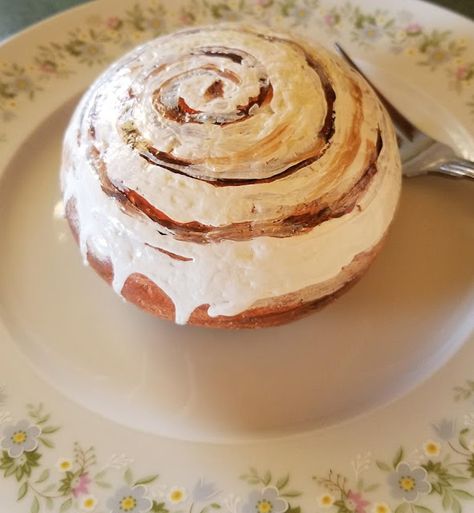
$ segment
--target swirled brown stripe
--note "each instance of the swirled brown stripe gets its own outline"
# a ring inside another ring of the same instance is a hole
[[[200,47],[188,55],[182,56],[181,60],[194,56],[202,55],[213,57],[228,59],[240,65],[245,58],[248,66],[260,70],[260,92],[255,96],[249,98],[247,104],[238,106],[234,115],[226,114],[223,119],[221,115],[207,113],[203,119],[203,111],[192,109],[182,97],[178,97],[175,105],[170,107],[164,104],[162,97],[167,96],[163,93],[168,89],[181,77],[203,73],[210,71],[220,77],[229,79],[235,83],[240,83],[240,79],[232,71],[209,64],[196,68],[187,70],[166,80],[153,94],[152,103],[155,109],[165,117],[180,124],[189,123],[210,123],[223,126],[240,122],[250,117],[250,111],[255,105],[261,107],[269,103],[273,95],[273,88],[261,64],[250,54],[240,49],[218,46]],[[221,93],[216,95],[211,91],[205,97],[209,100],[223,95],[223,83],[220,79],[213,84],[215,90]]]
[[[326,99],[330,107],[319,136],[323,141],[315,145],[310,156],[269,177],[263,178],[208,178],[187,173],[183,168],[193,165],[197,161],[191,162],[176,158],[171,154],[156,149],[151,142],[145,139],[132,121],[124,123],[120,128],[121,135],[124,142],[139,153],[139,155],[150,163],[186,177],[206,182],[217,187],[249,185],[267,183],[289,176],[300,169],[314,163],[323,156],[329,147],[334,131],[335,116],[332,109],[335,98],[335,92],[331,89],[325,89]],[[251,98],[247,107],[251,108],[252,104],[258,104],[272,95],[272,89],[262,88],[258,97]],[[176,112],[177,120],[181,116],[191,115],[184,105],[180,105],[180,113]],[[359,88],[354,84],[359,91],[353,95],[357,100],[356,105],[359,111],[361,107],[360,100],[361,95]]]
[[[145,246],[147,246],[160,252],[166,255],[175,260],[187,262],[193,261],[193,258],[185,257],[164,249],[162,248],[157,247],[147,243],[145,243]]]
[[[193,176],[184,169],[196,163],[196,159],[192,162],[176,158],[170,153],[163,152],[155,148],[152,143],[143,137],[132,121],[128,121],[120,126],[121,137],[124,142],[140,154],[140,156],[150,163],[186,177],[205,182],[217,187],[236,186],[269,183],[289,176],[300,169],[312,164],[322,157],[329,147],[331,138],[334,132],[335,117],[331,110],[331,117],[327,116],[320,134],[324,134],[328,140],[319,141],[316,145],[317,152],[315,154],[315,148],[311,149],[308,157],[269,177],[256,179],[248,178],[209,178],[202,176]],[[357,128],[355,125],[362,119],[362,92],[359,86],[353,81],[351,91],[355,106],[355,110],[351,132],[355,137]],[[96,105],[94,104],[90,118],[92,122],[95,116]],[[335,100],[335,92],[333,98],[328,91],[328,96],[332,97],[331,106]],[[94,132],[92,124],[88,133]]]
[[[173,236],[176,240],[199,243],[205,243],[216,242],[220,240],[232,240],[237,241],[248,240],[259,236],[286,237],[302,234],[331,219],[340,217],[351,212],[357,204],[359,199],[370,185],[372,179],[377,172],[376,163],[383,146],[381,134],[379,129],[376,146],[368,166],[353,187],[338,199],[330,204],[316,200],[308,204],[296,206],[292,215],[279,219],[268,220],[260,222],[248,221],[217,227],[208,225],[195,221],[182,223],[174,220],[151,204],[142,196],[135,191],[113,184],[107,176],[105,164],[100,157],[98,150],[93,147],[90,157],[98,173],[103,191],[109,196],[118,200],[124,210],[131,215],[142,214],[146,216],[165,230],[159,233]]]
[[[196,177],[185,172],[182,168],[190,166],[194,163],[185,160],[174,158],[170,153],[166,153],[158,150],[148,141],[142,137],[134,125],[131,122],[125,125],[122,125],[121,130],[122,138],[127,144],[133,148],[148,162],[183,176],[205,182],[217,187],[236,186],[269,183],[288,176],[300,169],[308,166],[312,164],[326,152],[329,146],[324,146],[318,156],[312,156],[289,167],[277,174],[266,178],[255,179],[237,178],[231,178],[210,179],[203,177]],[[173,164],[182,167],[180,168],[171,167]]]
[[[296,205],[291,215],[257,222],[246,221],[224,226],[211,226],[195,221],[181,223],[172,219],[154,206],[138,193],[119,184],[114,184],[107,175],[107,167],[95,145],[96,137],[94,122],[100,97],[100,93],[94,97],[92,108],[89,112],[89,124],[87,135],[90,143],[89,158],[92,166],[97,172],[103,191],[108,195],[117,199],[124,211],[131,215],[143,214],[158,224],[164,234],[169,235],[178,240],[205,243],[222,239],[235,240],[246,240],[258,236],[286,237],[307,231],[332,218],[339,217],[351,211],[376,172],[376,161],[381,149],[381,139],[379,131],[377,145],[371,158],[365,166],[361,166],[359,177],[349,191],[336,200],[328,202],[320,198],[308,203]],[[122,139],[149,162],[179,174],[218,186],[252,185],[258,183],[267,183],[289,175],[300,169],[314,163],[327,149],[329,140],[334,131],[334,118],[332,110],[335,96],[324,69],[308,55],[302,47],[292,41],[271,37],[272,39],[291,44],[304,53],[308,64],[319,76],[329,105],[323,126],[318,135],[322,153],[315,156],[311,150],[305,159],[270,177],[259,179],[209,179],[188,174],[185,169],[197,163],[176,158],[170,153],[162,152],[153,147],[150,141],[144,139],[132,121],[122,123],[121,128]],[[344,152],[332,163],[342,172],[353,160],[360,142],[358,135],[358,127],[363,118],[362,109],[362,91],[356,83],[351,82],[352,96],[356,107],[352,121],[352,126]],[[198,48],[195,52],[209,52],[220,57],[223,52],[221,47],[211,48]],[[230,60],[241,61],[244,57],[231,52]],[[129,98],[135,97],[129,90]],[[269,39],[271,36],[260,36]]]
[[[189,123],[203,123],[202,119],[203,111],[192,109],[186,102],[184,98],[179,97],[176,106],[170,108],[166,108],[161,104],[160,99],[162,94],[161,87],[153,93],[153,98],[152,102],[156,110],[161,113],[164,117],[180,124]],[[249,98],[247,104],[237,106],[235,119],[228,120],[224,119],[220,120],[214,114],[215,119],[211,121],[205,121],[216,125],[223,126],[238,123],[244,121],[250,117],[250,111],[254,106],[261,107],[269,103],[273,96],[273,88],[271,83],[267,83],[265,79],[261,79],[261,85],[258,95]],[[225,74],[216,68],[216,75],[223,75]],[[223,84],[220,80],[213,83],[218,83]],[[215,96],[211,95],[208,99],[211,99]]]
[[[211,47],[207,48],[201,48],[200,52],[205,55],[210,56],[215,56],[229,59],[237,64],[241,64],[244,57],[244,54],[249,55],[247,52],[239,51],[230,51],[224,47]]]
[[[302,45],[293,40],[286,39],[281,37],[258,33],[247,30],[246,32],[262,39],[272,42],[277,42],[289,45],[301,52],[305,57],[308,66],[312,68],[318,76],[321,82],[325,95],[327,107],[327,112],[325,121],[319,135],[327,141],[330,139],[334,131],[334,113],[333,108],[336,97],[336,95],[331,83],[323,67],[317,62],[311,56]],[[216,51],[214,55],[224,56],[228,58],[234,57],[239,57],[236,51],[227,50],[225,54],[225,50],[222,46],[220,51]],[[241,32],[244,30],[227,27],[223,27],[207,27],[205,31],[226,31]],[[182,35],[201,33],[204,29],[194,29],[184,30],[180,32]],[[234,62],[241,63],[241,60],[235,60]]]
[[[219,187],[226,186],[234,186],[267,183],[283,178],[315,162],[322,157],[329,146],[334,132],[335,115],[333,110],[336,95],[326,72],[320,64],[315,61],[301,45],[285,39],[257,34],[253,35],[284,44],[289,44],[303,54],[308,65],[318,76],[324,92],[327,108],[325,120],[317,136],[318,141],[304,158],[269,177],[261,178],[221,178],[217,179],[193,174],[187,169],[200,161],[195,160],[191,162],[177,158],[170,152],[163,152],[154,147],[151,141],[146,140],[131,120],[123,122],[119,129],[125,143],[138,152],[140,156],[152,164],[178,174],[194,179],[201,180]],[[156,109],[166,118],[181,124],[199,122],[199,117],[203,112],[191,108],[183,98],[179,97],[175,106],[171,109],[165,108],[160,101],[161,93],[161,88],[154,92],[152,102]],[[273,94],[273,87],[266,77],[261,77],[260,92],[254,97],[249,98],[247,104],[238,106],[236,114],[237,119],[230,121],[214,119],[213,123],[223,127],[232,122],[243,121],[249,117],[253,106],[261,107],[270,102]],[[240,64],[244,58],[250,58],[242,50],[226,49],[219,47],[202,47],[192,53],[228,58]],[[276,138],[274,132],[266,140],[258,142],[262,146]],[[218,75],[224,72],[216,67],[207,64],[207,70],[213,69]],[[214,83],[219,90],[219,79]],[[97,111],[95,104],[91,112]],[[130,94],[129,98],[134,98],[134,94]]]
[[[303,233],[329,219],[340,216],[353,210],[359,196],[367,186],[376,170],[375,164],[382,147],[382,141],[379,130],[376,146],[367,166],[362,168],[360,177],[351,190],[329,206],[318,199],[308,204],[297,205],[293,208],[295,213],[285,218],[267,220],[261,223],[249,222],[243,222],[221,227],[209,226],[196,221],[181,223],[172,219],[152,205],[144,198],[136,192],[112,183],[108,178],[106,164],[102,159],[99,150],[94,146],[95,132],[91,126],[87,132],[91,143],[89,154],[90,164],[96,171],[99,177],[103,191],[108,195],[118,200],[124,210],[131,215],[142,213],[158,224],[163,229],[161,233],[172,236],[178,240],[205,243],[221,239],[238,240],[246,240],[258,236],[286,237],[294,234]],[[357,128],[362,118],[361,107],[353,119],[351,134],[344,152],[340,158],[339,167],[343,170],[345,166],[351,163],[360,142],[357,133]],[[357,89],[356,101],[360,104],[361,89]],[[301,166],[308,165],[306,161]],[[151,154],[147,158],[154,158]]]

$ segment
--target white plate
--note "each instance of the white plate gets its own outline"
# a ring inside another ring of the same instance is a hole
[[[0,430],[4,452],[0,460],[0,504],[5,512],[77,510],[120,511],[107,501],[119,492],[134,513],[147,510],[179,512],[224,509],[234,513],[283,513],[289,506],[311,511],[425,513],[447,509],[469,511],[474,478],[474,419],[470,415],[474,383],[469,381],[474,348],[467,344],[449,364],[409,395],[382,408],[441,367],[474,330],[474,184],[431,177],[406,181],[399,214],[384,252],[362,282],[339,301],[307,319],[276,329],[234,333],[177,327],[152,318],[121,301],[88,269],[84,268],[65,223],[53,215],[59,196],[57,175],[62,133],[77,97],[106,64],[134,44],[188,23],[207,23],[217,19],[258,18],[330,44],[336,39],[342,42],[395,102],[432,133],[456,146],[466,156],[474,157],[474,47],[472,22],[427,4],[407,1],[387,2],[383,10],[372,0],[341,4],[334,2],[250,0],[232,3],[170,1],[163,3],[95,2],[56,17],[18,35],[0,48],[0,140],[0,216],[1,249],[0,290],[2,359],[0,369],[4,392],[1,397]],[[43,431],[23,426],[11,429],[23,417]],[[447,419],[436,431],[431,424]],[[25,431],[26,444],[18,442]],[[10,438],[19,432],[16,445]]]

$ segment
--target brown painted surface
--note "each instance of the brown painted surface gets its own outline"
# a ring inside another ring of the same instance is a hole
[[[226,58],[238,64],[242,64],[243,56],[241,51],[239,56],[235,50],[229,50],[223,47],[215,47],[217,48],[212,48],[201,50],[201,52],[203,55]]]
[[[174,320],[175,314],[175,308],[173,303],[169,297],[165,294],[163,290],[145,276],[138,273],[134,273],[128,277],[122,289],[122,296],[128,301],[134,304],[144,310],[158,317],[170,320]]]
[[[204,94],[204,97],[209,101],[216,98],[220,98],[223,97],[224,93],[224,85],[222,81],[220,80],[216,80],[208,87]]]

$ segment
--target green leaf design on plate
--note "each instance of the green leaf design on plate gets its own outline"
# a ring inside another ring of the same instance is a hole
[[[19,481],[23,478],[24,472],[22,467],[16,467],[15,472],[15,476],[18,482]]]
[[[389,465],[381,461],[376,461],[376,465],[380,470],[387,471],[391,471],[392,469]]]
[[[462,513],[462,507],[460,503],[457,499],[453,498],[451,508],[453,513]]]
[[[45,446],[52,449],[53,448],[55,447],[54,443],[48,439],[43,437],[39,437],[38,440]]]
[[[2,455],[0,461],[0,469],[4,469],[9,467],[10,465],[14,464],[14,459],[9,456],[7,451],[2,451]]]
[[[35,496],[32,503],[30,510],[30,513],[39,513],[40,508],[40,504],[38,498]]]
[[[450,493],[445,493],[443,497],[442,502],[443,509],[447,510],[451,505],[452,501],[452,497],[451,497]],[[439,493],[441,492],[436,492]]]
[[[107,470],[105,470],[107,469],[103,470],[94,475],[94,479],[97,480],[99,480],[106,476]]]
[[[402,460],[403,458],[404,452],[402,447],[400,447],[395,456],[392,463],[393,465],[394,470]]]
[[[108,489],[112,488],[112,485],[109,483],[103,481],[95,480],[95,484],[99,487],[104,489]]]
[[[24,498],[28,491],[28,482],[24,482],[21,486],[18,492],[17,499],[17,501],[19,501]]]
[[[44,407],[43,403],[40,403],[36,406],[28,403],[27,407],[29,417],[34,420],[37,425],[41,425],[45,423],[50,419],[51,415],[43,413]]]
[[[159,476],[158,474],[156,474],[152,475],[146,476],[138,480],[133,484],[135,485],[144,485],[153,483]]]
[[[303,494],[300,492],[295,490],[291,490],[281,494],[282,497],[291,498],[293,498],[301,496]]]
[[[132,486],[133,484],[133,474],[131,469],[130,468],[128,466],[124,473],[124,479],[127,485]]]
[[[466,386],[458,386],[454,387],[455,397],[454,395],[454,400],[457,401],[462,400],[466,400],[470,398],[474,392],[474,381],[472,380],[466,380]]]
[[[282,490],[288,483],[290,478],[289,474],[286,474],[286,475],[278,479],[276,483],[276,487],[278,490]]]
[[[59,511],[59,513],[63,513],[67,511],[72,507],[72,502],[73,504],[72,498],[69,498],[61,504]]]
[[[55,489],[56,487],[57,486],[53,483],[52,483],[47,486],[47,487],[42,490],[42,493],[45,494],[49,493]]]
[[[394,513],[406,513],[409,511],[410,507],[408,503],[404,502],[403,501],[394,511]]]
[[[353,513],[353,510],[348,509],[347,505],[344,500],[338,500],[333,503],[333,505],[337,507],[337,513]]]
[[[42,434],[52,434],[56,432],[60,429],[60,427],[54,426],[49,426],[42,429]]]
[[[421,513],[433,513],[431,509],[427,507],[420,505],[414,505],[414,508],[416,512]]]
[[[458,489],[453,489],[451,492],[452,494],[461,499],[466,500],[470,500],[474,499],[474,495],[464,490]]]
[[[267,470],[263,478],[262,479],[263,484],[266,486],[268,486],[270,483],[272,479],[272,477],[271,472]]]
[[[290,506],[286,513],[301,513],[301,508],[300,506],[294,507],[292,507]]]
[[[7,468],[4,474],[4,477],[8,477],[16,473],[16,468],[14,464],[11,465],[11,466]]]
[[[165,503],[163,502],[161,502],[153,501],[152,507],[151,511],[154,513],[169,513],[169,511],[166,507]]]
[[[471,478],[474,478],[474,454],[472,454],[467,461],[467,469],[469,473]]]
[[[50,473],[49,469],[45,469],[40,475],[38,479],[34,482],[37,484],[43,483],[45,481],[49,478]]]

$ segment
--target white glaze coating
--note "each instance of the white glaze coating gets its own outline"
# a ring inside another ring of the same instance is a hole
[[[240,40],[241,33],[221,32],[218,41],[228,41],[232,48],[246,49],[246,45],[264,63],[275,90],[270,106],[244,122],[222,127],[206,124],[190,124],[178,125],[157,117],[150,100],[153,90],[176,71],[176,65],[160,76],[160,80],[144,80],[159,63],[171,60],[170,53],[179,54],[207,43],[209,37],[193,34],[187,37],[167,38],[159,45],[160,53],[151,45],[136,50],[137,58],[147,64],[144,70],[141,66],[122,66],[119,73],[106,73],[93,88],[94,96],[98,97],[95,124],[97,144],[102,151],[110,179],[140,193],[151,205],[158,205],[162,212],[179,222],[199,221],[204,224],[216,226],[245,221],[277,218],[294,208],[295,204],[311,201],[317,191],[318,198],[333,193],[337,197],[354,182],[366,165],[367,145],[375,145],[377,134],[377,120],[380,114],[374,95],[359,77],[323,49],[318,49],[317,58],[326,68],[337,93],[334,109],[337,113],[333,142],[321,159],[292,175],[268,184],[254,184],[249,187],[217,188],[203,181],[188,179],[165,170],[159,171],[122,142],[117,125],[131,119],[159,150],[168,151],[173,143],[176,157],[189,158],[223,156],[234,160],[219,167],[206,161],[197,169],[206,168],[203,174],[249,177],[272,176],[273,171],[293,162],[296,156],[304,153],[313,145],[326,113],[324,97],[317,75],[301,62],[302,56],[286,45],[276,45],[247,34]],[[350,79],[364,90],[362,108],[363,118],[356,128],[362,142],[353,160],[334,176],[335,162],[351,133],[351,121],[355,111]],[[260,143],[268,133],[283,126],[287,127],[279,136],[270,156],[260,160],[257,151]],[[131,86],[141,100],[132,112],[124,112],[123,99]],[[224,68],[235,69],[244,84],[255,77],[253,69],[225,62]],[[244,103],[249,96],[255,95],[255,88],[244,87],[236,97],[230,96],[234,104]],[[92,98],[85,108],[83,131],[87,131],[88,116],[93,105]],[[189,67],[195,68],[202,57],[184,60]],[[194,94],[187,99],[191,106],[200,107]],[[203,90],[198,80],[195,90]],[[138,86],[145,83],[142,92]]]
[[[236,315],[263,299],[284,295],[333,278],[358,254],[373,248],[383,236],[393,217],[400,191],[400,168],[394,135],[386,115],[362,82],[364,119],[360,126],[361,144],[356,156],[341,176],[333,177],[334,171],[326,166],[342,151],[340,145],[349,129],[343,119],[351,119],[354,108],[348,92],[347,70],[325,52],[317,53],[330,73],[336,95],[336,128],[333,142],[322,159],[286,178],[269,183],[235,187],[215,187],[205,182],[175,174],[147,163],[121,141],[116,128],[123,91],[130,86],[129,74],[133,66],[122,68],[115,80],[110,80],[110,72],[93,86],[76,111],[65,137],[65,149],[68,154],[63,170],[64,201],[75,198],[80,230],[81,250],[85,260],[88,246],[97,257],[111,262],[114,272],[113,287],[119,294],[129,274],[141,273],[157,284],[172,299],[176,309],[176,322],[185,324],[193,310],[203,304],[209,304],[209,316]],[[100,95],[100,110],[95,119],[96,146],[105,153],[109,179],[138,192],[159,209],[178,221],[198,221],[216,226],[251,219],[264,219],[313,197],[347,187],[367,164],[367,147],[376,143],[377,126],[381,128],[384,144],[377,162],[378,171],[353,211],[320,224],[307,233],[287,238],[261,237],[237,242],[228,240],[207,244],[180,241],[157,232],[157,225],[144,215],[131,216],[123,212],[117,201],[103,193],[96,173],[87,159],[88,144],[77,143],[78,128],[85,135],[87,128],[86,122],[93,98]],[[255,48],[255,38],[234,32],[221,32],[212,40],[256,54],[264,65],[274,87],[270,115],[268,105],[244,122],[234,124],[223,139],[222,128],[207,124],[175,126],[175,141],[187,141],[179,146],[180,156],[225,155],[248,145],[284,119],[292,129],[287,144],[279,144],[274,153],[278,167],[314,144],[315,120],[317,133],[326,114],[320,85],[314,73],[298,73],[298,66],[288,75],[288,55],[269,55],[268,42],[262,40],[262,48]],[[156,86],[146,82],[149,89],[132,116],[142,132],[156,144],[162,139],[164,151],[169,143],[169,127],[157,122],[156,113],[147,102]],[[153,45],[135,52],[145,60],[165,61],[172,55],[207,42],[194,35],[188,39],[167,37],[160,45],[160,54]],[[180,92],[192,108],[201,108],[201,92],[213,82],[204,74],[192,87],[185,81]],[[253,68],[243,81],[245,90],[228,91],[234,107],[256,94],[252,82],[258,74]],[[222,167],[206,166],[206,174],[233,176],[243,172],[244,166]],[[265,176],[270,171],[255,157],[251,169],[246,168],[249,177]],[[181,261],[173,259],[149,246],[158,247],[193,260]],[[213,111],[225,112],[230,106],[214,99]],[[275,106],[284,95],[285,108],[280,112]],[[137,90],[142,81],[135,77],[132,86]],[[193,68],[202,56],[191,58]],[[283,77],[289,78],[290,87],[286,88]],[[232,68],[233,63],[225,62],[225,68]]]

